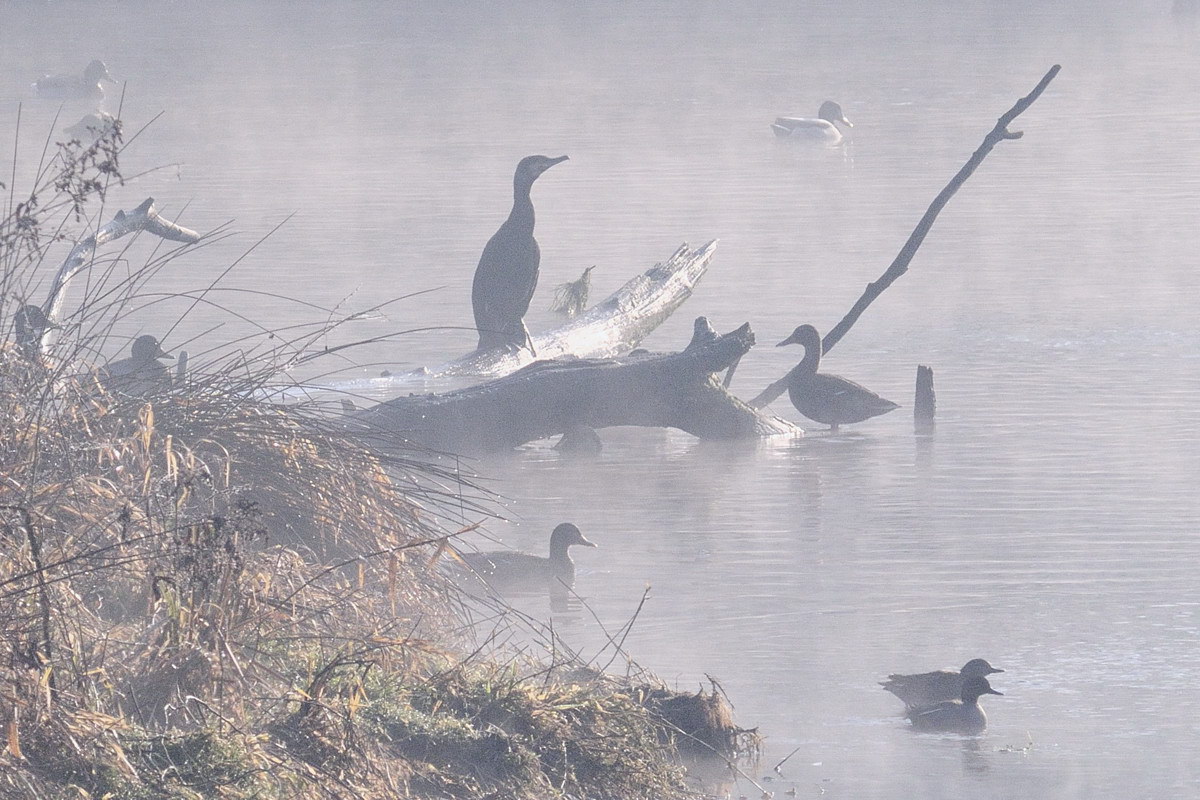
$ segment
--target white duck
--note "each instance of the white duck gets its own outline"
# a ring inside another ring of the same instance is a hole
[[[792,138],[820,141],[830,144],[841,142],[844,137],[837,124],[850,128],[854,125],[846,118],[840,105],[833,101],[825,101],[820,107],[817,118],[789,117],[778,117],[771,126],[777,137]]]
[[[104,62],[99,60],[93,60],[85,69],[81,75],[44,75],[33,84],[37,97],[44,99],[71,100],[83,99],[100,100],[104,99],[104,89],[99,81],[103,80],[116,83]]]

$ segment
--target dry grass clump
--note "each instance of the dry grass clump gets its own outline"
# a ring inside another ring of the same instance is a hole
[[[279,373],[312,357],[337,321],[272,332],[239,343],[237,354],[194,360],[185,376],[132,392],[106,383],[95,357],[118,322],[146,301],[145,284],[182,252],[177,248],[136,270],[94,266],[80,308],[63,318],[52,347],[0,343],[0,796],[18,798],[211,798],[571,797],[668,799],[686,794],[670,742],[696,735],[670,714],[670,696],[594,675],[569,680],[533,663],[527,670],[451,655],[463,631],[456,598],[432,565],[446,538],[441,511],[487,513],[472,486],[400,442],[382,453],[317,404],[270,402]],[[49,201],[27,200],[0,217],[0,332],[11,331],[50,247],[119,174],[120,125],[89,147],[64,144],[38,179]],[[66,217],[50,225],[47,208]]]

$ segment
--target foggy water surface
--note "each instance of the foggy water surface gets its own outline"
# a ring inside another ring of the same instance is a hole
[[[1200,33],[1165,2],[1129,3],[797,3],[493,4],[6,4],[0,7],[0,142],[12,142],[17,102],[24,99],[21,154],[36,154],[57,107],[29,100],[28,83],[43,72],[77,70],[98,56],[127,84],[126,132],[164,112],[124,158],[125,174],[174,163],[110,193],[111,208],[130,207],[152,194],[166,214],[204,231],[232,218],[241,235],[161,275],[162,292],[204,284],[289,213],[296,215],[231,275],[228,285],[281,292],[324,306],[359,308],[408,292],[438,288],[346,333],[348,341],[402,329],[447,326],[358,351],[350,376],[444,360],[473,346],[469,286],[481,247],[509,211],[512,167],[526,154],[571,155],[534,187],[543,273],[528,324],[545,329],[553,286],[594,265],[592,298],[600,298],[686,241],[722,240],[712,267],[693,299],[647,343],[658,350],[683,347],[699,313],[726,331],[749,319],[761,343],[740,366],[734,390],[749,398],[796,363],[800,350],[770,347],[803,321],[828,330],[890,262],[926,206],[1009,106],[1057,62],[1064,71],[1015,126],[1025,138],[1001,144],[946,210],[910,268],[827,358],[824,368],[863,383],[906,407],[838,434],[756,445],[700,443],[676,431],[626,429],[602,432],[607,449],[596,459],[564,459],[542,442],[478,464],[514,521],[489,527],[506,545],[542,553],[553,524],[570,519],[601,547],[578,554],[578,590],[610,630],[626,622],[648,584],[652,594],[624,646],[638,661],[685,689],[713,674],[735,702],[738,719],[768,736],[762,771],[798,747],[772,790],[853,798],[1185,796],[1200,782],[1196,568],[1200,437],[1200,329],[1196,305],[1200,163]],[[956,666],[978,655],[1007,670],[993,681],[1006,697],[985,697],[990,729],[978,741],[912,734],[878,681],[887,674]],[[846,147],[831,150],[775,140],[767,126],[777,114],[812,115],[824,98],[838,99],[856,126]],[[933,436],[914,436],[910,409],[916,364],[935,367],[939,417]],[[239,324],[214,310],[193,314],[172,336],[221,341]],[[605,640],[586,612],[557,617],[555,630],[586,653]],[[255,300],[250,314],[275,326],[311,317],[287,303]],[[137,322],[148,327],[173,319],[179,309],[159,308]],[[802,423],[784,396],[773,409]]]

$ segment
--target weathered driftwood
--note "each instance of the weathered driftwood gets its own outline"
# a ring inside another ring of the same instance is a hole
[[[70,281],[90,264],[97,248],[122,237],[143,230],[168,240],[192,244],[200,239],[199,234],[162,218],[153,207],[154,200],[151,196],[129,213],[119,209],[113,220],[76,244],[58,270],[42,308],[47,318],[52,322],[58,321]],[[43,337],[44,348],[48,335]]]
[[[1007,126],[1036,100],[1062,68],[1055,64],[1043,77],[1031,92],[1000,117],[992,130],[986,134],[982,143],[959,171],[935,198],[896,257],[879,279],[869,285],[844,318],[825,335],[822,341],[822,350],[825,354],[838,343],[872,302],[897,279],[907,272],[910,263],[932,227],[938,215],[999,141],[1022,138],[1023,132],[1010,132]],[[764,408],[787,390],[787,375],[772,384],[748,403],[755,408]]]
[[[714,374],[724,370],[755,343],[749,325],[719,336],[702,316],[697,320],[692,341],[682,353],[648,354],[607,359],[540,360],[502,379],[443,394],[417,395],[393,399],[351,415],[351,421],[378,434],[381,442],[400,438],[436,449],[458,452],[493,451],[560,434],[582,425],[595,428],[623,425],[677,428],[704,439],[731,439],[800,432],[794,425],[755,411],[725,391]]]
[[[573,356],[581,358],[607,358],[629,352],[673,313],[691,294],[708,267],[717,245],[714,239],[696,250],[683,243],[668,260],[636,276],[607,298],[557,328],[531,336],[539,361]],[[481,353],[474,352],[439,366],[377,378],[340,381],[325,387],[349,394],[376,396],[401,389],[425,386],[433,382],[462,377],[498,377],[511,373],[535,361],[527,347],[517,351],[495,350]]]

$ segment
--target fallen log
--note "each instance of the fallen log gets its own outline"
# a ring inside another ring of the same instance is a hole
[[[423,387],[433,382],[462,377],[498,377],[509,374],[538,360],[549,360],[566,357],[605,358],[621,355],[633,349],[688,299],[708,267],[717,245],[716,239],[696,249],[682,244],[669,259],[636,276],[607,298],[559,327],[531,336],[538,358],[534,358],[528,349],[473,352],[439,366],[374,378],[345,380],[320,387],[358,396],[381,396],[401,389]]]
[[[626,425],[677,428],[703,439],[734,439],[800,433],[800,429],[774,416],[758,412],[724,390],[715,374],[724,370],[755,343],[749,324],[719,336],[702,316],[696,320],[693,338],[685,350],[677,353],[631,355],[618,358],[540,360],[501,379],[452,392],[396,398],[352,414],[347,421],[383,446],[399,437],[405,441],[439,450],[474,453],[506,449],[582,426],[597,428]]]

